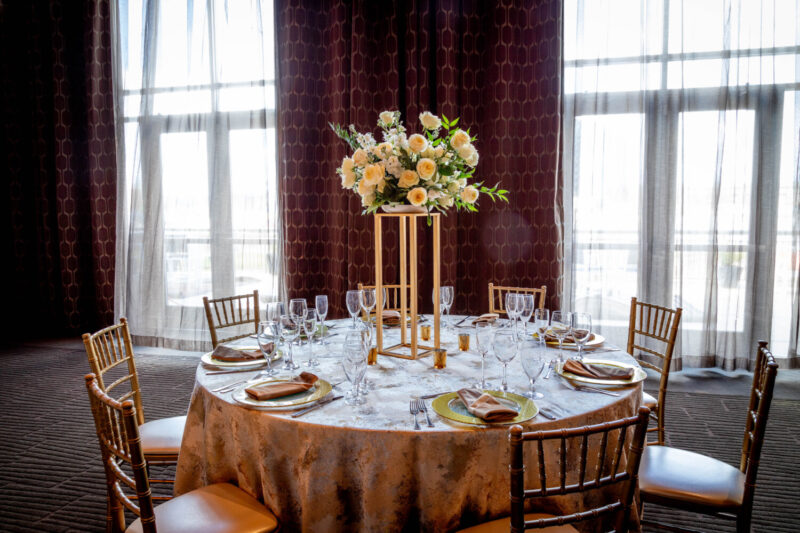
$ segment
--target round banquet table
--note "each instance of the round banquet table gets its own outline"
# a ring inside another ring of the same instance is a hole
[[[446,369],[432,370],[432,357],[408,360],[379,355],[377,364],[368,368],[367,377],[374,385],[364,406],[350,406],[340,399],[295,419],[289,416],[293,411],[265,411],[248,408],[233,401],[231,393],[216,393],[211,390],[258,373],[210,375],[202,364],[198,367],[177,469],[175,488],[176,495],[216,482],[230,482],[262,501],[278,517],[284,531],[451,531],[509,514],[508,426],[472,426],[451,422],[437,415],[426,401],[434,427],[427,427],[420,413],[422,430],[415,431],[409,408],[410,398],[441,391],[446,393],[473,384],[480,376],[480,356],[475,350],[474,334],[468,352],[459,351],[454,334],[442,333],[444,345],[448,352]],[[571,390],[554,371],[549,380],[538,378],[535,388],[546,396],[535,403],[557,418],[554,422],[539,415],[522,425],[527,430],[563,428],[593,424],[634,415],[641,401],[641,384],[616,389],[620,397]],[[334,384],[345,380],[340,361],[341,342],[350,320],[328,321],[333,326],[327,345],[315,347],[321,364],[312,372]],[[592,493],[549,498],[536,507],[543,512],[569,513],[599,502]],[[518,356],[508,367],[510,390],[522,394],[529,386]],[[487,357],[487,378],[498,390],[503,368],[491,353]],[[538,486],[534,445],[527,445],[527,485]],[[595,357],[636,363],[622,350],[604,351]],[[399,330],[384,329],[384,346],[392,346],[399,337]],[[546,451],[548,472],[556,472],[559,457]],[[305,370],[306,350],[295,347],[295,361]],[[342,382],[333,392],[344,393],[350,385]],[[254,339],[244,339],[234,344],[254,345]],[[548,349],[556,358],[559,349]]]

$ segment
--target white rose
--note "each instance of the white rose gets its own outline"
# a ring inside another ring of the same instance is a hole
[[[439,198],[442,197],[442,193],[440,191],[436,190],[431,190],[429,191],[428,192],[428,198],[434,200]]]
[[[368,157],[367,153],[363,149],[359,148],[353,154],[352,158],[356,165],[363,167],[368,163]]]
[[[464,130],[458,129],[451,138],[450,142],[451,146],[457,149],[465,145],[470,143],[470,136]]]
[[[433,147],[429,145],[421,154],[422,157],[429,158],[431,159],[435,157],[435,151]]]
[[[427,110],[419,115],[420,121],[424,128],[428,130],[435,130],[441,127],[441,120],[435,115],[434,115]]]
[[[418,134],[412,134],[408,139],[408,145],[410,150],[416,153],[420,153],[426,149],[428,145],[428,141],[422,135]]]
[[[448,192],[452,194],[454,194],[458,193],[459,189],[459,184],[455,181],[450,183],[447,187]]]
[[[479,159],[479,156],[477,151],[475,151],[470,158],[466,160],[467,165],[471,167],[475,167],[478,163]]]
[[[475,187],[470,185],[464,188],[461,192],[460,196],[463,201],[470,204],[474,204],[477,200],[479,195],[479,191]]]
[[[343,172],[341,182],[343,188],[352,188],[355,182],[356,177],[353,171],[348,172]]]
[[[476,152],[475,148],[470,144],[466,144],[457,149],[458,155],[466,161],[470,159]]]
[[[423,204],[427,199],[427,194],[424,188],[420,187],[417,187],[408,192],[407,198],[411,204],[415,206],[419,206]]]
[[[402,172],[402,173],[398,182],[398,186],[401,188],[411,188],[419,183],[419,177],[417,173],[412,170],[406,170]]]
[[[448,208],[452,206],[454,202],[453,198],[449,196],[444,196],[439,200],[439,204],[443,207]]]
[[[467,179],[465,178],[460,178],[459,180],[458,178],[458,183],[459,187],[465,187],[467,184]]]
[[[384,111],[380,113],[379,117],[381,121],[382,122],[387,126],[391,125],[394,121],[394,113],[390,111]]]
[[[439,144],[435,149],[435,156],[438,157],[442,157],[443,153],[444,155],[445,150],[444,146],[441,144]]]
[[[422,179],[427,180],[431,178],[435,173],[437,169],[436,163],[432,159],[426,158],[422,158],[417,162],[416,167],[417,172]]]
[[[364,171],[364,179],[369,185],[374,186],[383,178],[385,174],[385,170],[383,166],[379,164],[371,164],[366,167]]]

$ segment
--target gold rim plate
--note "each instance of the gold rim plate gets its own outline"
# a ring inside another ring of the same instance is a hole
[[[469,413],[464,404],[455,392],[444,394],[434,399],[431,404],[434,411],[442,417],[462,423],[473,425],[505,425],[521,423],[531,419],[537,415],[539,409],[532,400],[520,395],[498,391],[483,391],[498,399],[501,403],[518,411],[518,416],[510,420],[499,422],[488,422]]]
[[[212,352],[207,352],[201,358],[201,362],[207,365],[223,368],[227,367],[236,368],[259,367],[265,365],[266,361],[264,358],[249,361],[233,362],[217,360],[212,357]],[[238,350],[260,350],[259,346],[232,346],[231,348]],[[282,350],[276,350],[272,357],[272,362],[280,360],[282,356]]]
[[[245,384],[237,388],[233,393],[232,398],[237,402],[245,406],[261,409],[284,409],[297,407],[314,402],[322,398],[332,390],[331,384],[327,381],[322,379],[318,379],[313,388],[305,392],[279,398],[261,401],[251,398],[244,389],[270,383],[288,382],[290,378],[269,378],[258,381]]]
[[[561,376],[571,381],[597,385],[616,386],[622,386],[635,384],[644,380],[647,376],[644,370],[639,366],[618,361],[598,359],[583,358],[583,362],[587,364],[593,364],[621,368],[634,368],[635,372],[633,377],[629,380],[608,380],[584,377],[563,370],[563,362],[558,364],[556,371]]]
[[[589,349],[596,348],[600,346],[604,343],[606,339],[601,335],[595,333],[595,338],[587,342],[584,346],[584,350]],[[564,342],[563,345],[566,349],[567,347],[577,349],[577,344],[570,342]],[[557,346],[559,345],[558,341],[545,341],[548,346]],[[537,336],[537,334],[535,333],[532,335]]]

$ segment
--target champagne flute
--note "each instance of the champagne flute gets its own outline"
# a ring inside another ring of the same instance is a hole
[[[527,325],[533,314],[535,307],[535,299],[533,294],[520,294],[518,297],[518,304],[521,299],[521,306],[519,310],[520,319],[523,326],[523,337],[527,340],[528,335],[527,332]]]
[[[348,311],[351,316],[353,321],[352,326],[354,329],[356,326],[356,317],[359,312],[361,307],[360,300],[360,290],[348,290],[346,294],[346,304]]]
[[[359,384],[361,379],[366,371],[367,364],[366,357],[366,351],[362,331],[352,331],[347,333],[342,346],[342,364],[345,375],[348,380],[352,385],[352,391],[347,395],[346,402],[349,405],[359,405],[364,403],[365,399],[359,395]]]
[[[516,334],[513,330],[505,329],[501,329],[495,333],[493,345],[495,356],[503,365],[503,377],[501,390],[508,393],[509,389],[507,382],[507,370],[508,364],[516,357],[518,350],[518,342]]]
[[[525,341],[521,349],[520,354],[523,369],[529,380],[530,386],[530,391],[524,394],[527,397],[533,399],[542,399],[544,395],[534,390],[534,384],[537,378],[540,376],[546,365],[545,362],[546,357],[545,353],[546,349],[537,342],[529,341]]]
[[[578,347],[578,352],[577,359],[582,362],[583,359],[583,350],[584,346],[591,336],[592,323],[590,314],[584,313],[580,313],[576,312],[572,313],[571,330],[573,338]]]
[[[534,323],[539,342],[544,346],[546,343],[546,336],[550,319],[550,313],[548,309],[543,308],[541,309],[535,309],[534,314]]]
[[[266,360],[267,368],[260,373],[257,377],[259,378],[272,376],[278,373],[277,369],[271,367],[271,362],[276,350],[279,337],[278,326],[275,321],[261,321],[259,325],[257,336],[257,341],[260,349]]]
[[[445,321],[445,328],[449,330],[451,329],[450,320],[449,321],[450,310],[454,300],[454,290],[453,286],[440,286],[441,294],[441,302],[447,316],[447,318]]]
[[[315,367],[319,366],[320,362],[314,358],[314,339],[317,327],[317,313],[315,308],[308,308],[306,317],[304,318],[302,323],[308,342],[308,351],[309,357],[306,366],[311,367]]]
[[[302,333],[303,322],[307,313],[307,301],[303,298],[291,299],[289,305],[289,313],[294,322],[298,325],[301,333]],[[298,334],[297,343],[298,347],[302,346],[302,339]]]
[[[479,322],[475,324],[476,347],[481,356],[481,378],[480,382],[474,385],[478,389],[485,390],[493,386],[485,381],[485,360],[494,339],[495,329],[492,324],[485,322]]]
[[[559,352],[558,361],[563,363],[563,343],[565,338],[569,335],[571,327],[571,313],[559,310],[560,311],[554,311],[551,315],[550,331],[559,340]]]
[[[325,321],[328,311],[328,299],[326,295],[317,295],[315,298],[315,307],[318,321],[321,326],[321,333],[322,345],[326,345],[330,342],[327,339],[327,329]]]
[[[512,322],[515,331],[516,333],[516,321],[520,305],[518,295],[517,293],[507,292],[505,298],[505,302],[506,312],[508,317]]]
[[[295,321],[291,315],[281,315],[279,321],[280,329],[280,333],[288,346],[288,357],[285,361],[284,366],[284,370],[291,371],[298,369],[299,365],[295,364],[293,360],[293,342],[299,337],[301,325],[299,321]]]

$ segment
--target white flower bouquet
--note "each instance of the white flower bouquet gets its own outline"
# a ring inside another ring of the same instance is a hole
[[[481,193],[485,194],[495,201],[499,199],[508,203],[507,190],[499,189],[499,183],[489,189],[481,182],[469,184],[479,160],[479,156],[469,132],[456,127],[460,119],[449,120],[443,115],[441,119],[427,111],[419,115],[424,132],[408,136],[397,111],[385,111],[379,114],[378,126],[382,129],[383,142],[378,143],[371,133],[358,133],[353,125],[346,129],[337,124],[329,124],[335,133],[349,144],[354,153],[345,159],[337,170],[343,188],[352,190],[360,195],[365,214],[373,213],[383,206],[411,205],[429,213],[434,210],[445,212],[449,207],[477,211],[476,204]]]

